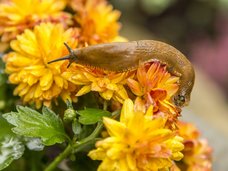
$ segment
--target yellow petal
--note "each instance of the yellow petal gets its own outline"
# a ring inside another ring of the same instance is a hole
[[[127,154],[126,157],[127,162],[128,166],[129,169],[130,167],[130,170],[136,170],[136,161],[134,155],[130,154]]]
[[[16,95],[18,95],[22,90],[26,89],[27,86],[28,88],[27,83],[20,83],[15,89],[13,94]]]
[[[18,79],[18,74],[16,73],[12,74],[9,76],[9,82],[15,84],[19,83],[20,81],[19,77]]]
[[[123,134],[126,127],[125,126],[125,125],[115,120],[105,117],[103,119],[103,123],[104,123],[110,136],[117,136],[117,137],[122,135]]]
[[[119,90],[115,91],[115,96],[117,96],[122,99],[125,100],[128,98],[128,95],[126,90],[123,85],[118,85],[118,89]]]
[[[44,92],[43,91],[42,96],[45,100],[46,98],[46,101],[52,100],[50,99],[53,97],[52,92],[51,90],[48,90]],[[46,106],[47,106],[47,105],[46,104]]]
[[[48,68],[45,73],[40,79],[40,85],[43,91],[44,90],[48,90],[51,86],[53,82],[53,74],[52,73]]]
[[[111,80],[111,82],[114,84],[118,83],[122,81],[126,75],[125,73],[118,73],[120,74],[116,74],[114,79],[113,77]]]
[[[88,156],[92,158],[94,160],[101,160],[105,158],[105,151],[103,149],[99,148],[95,149],[97,150],[93,150],[88,153]]]
[[[133,100],[127,99],[124,101],[124,103],[122,107],[120,119],[121,124],[122,123],[127,123],[128,121],[128,120],[132,118],[134,114],[134,105],[132,101]]]
[[[147,111],[145,115],[146,117],[150,117],[152,120],[153,114],[153,106],[151,104]]]
[[[125,158],[123,158],[117,162],[119,162],[119,171],[129,171],[129,167],[128,166]]]
[[[62,88],[64,83],[63,81],[63,78],[59,76],[54,76],[54,80],[57,86],[60,86],[58,87]]]
[[[42,91],[40,86],[38,85],[37,85],[34,95],[35,98],[37,98],[41,96],[42,95]]]
[[[89,80],[92,81],[96,81],[96,77],[95,77],[91,74],[87,72],[84,72],[85,77]]]
[[[27,86],[22,89],[19,93],[18,95],[21,96],[25,95],[29,90],[30,88],[31,87],[27,85]]]
[[[107,89],[115,91],[118,90],[118,86],[115,84],[110,83],[110,84],[107,85]]]
[[[37,78],[32,75],[28,75],[28,81],[27,81],[29,85],[30,86],[31,86],[37,82],[39,80]]]
[[[103,92],[98,93],[104,98],[104,99],[109,100],[113,97],[113,93],[115,93],[111,90],[107,90]]]
[[[30,66],[25,69],[29,70],[30,73],[35,76],[39,77],[45,74],[46,71],[44,66],[42,65],[32,65],[34,66]]]
[[[90,81],[85,77],[83,76],[85,75],[79,74],[72,75],[74,74],[70,72],[64,72],[62,75],[64,78],[77,85],[84,85],[90,83]]]
[[[96,91],[100,92],[105,90],[106,88],[105,87],[101,87],[97,84],[100,84],[96,81],[97,82],[92,82],[91,85],[91,91]]]
[[[91,86],[89,85],[85,86],[83,86],[76,94],[76,96],[81,96],[91,91]]]
[[[177,153],[173,153],[172,158],[172,159],[177,161],[181,160],[184,156],[181,152],[175,152]]]

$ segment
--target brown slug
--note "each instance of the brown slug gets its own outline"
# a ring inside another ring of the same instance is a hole
[[[180,107],[184,106],[188,104],[190,99],[190,95],[194,84],[195,75],[194,70],[190,62],[182,53],[172,46],[165,43],[159,41],[149,40],[138,40],[140,41],[124,42],[120,42],[101,44],[94,45],[79,49],[73,50],[65,43],[65,44],[69,51],[70,55],[48,62],[50,63],[66,59],[70,60],[69,66],[73,62],[84,65],[91,66],[106,70],[118,72],[128,71],[136,69],[140,64],[149,62],[158,61],[166,65],[169,72],[174,75],[180,77],[179,84],[179,91],[175,94],[173,99],[175,104]]]

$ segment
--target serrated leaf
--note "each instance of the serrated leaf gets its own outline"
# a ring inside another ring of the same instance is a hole
[[[15,134],[11,131],[12,125],[7,122],[4,118],[2,118],[1,114],[0,117],[0,140],[5,137],[11,135]]]
[[[56,143],[60,143],[64,142],[64,141],[67,136],[65,133],[62,121],[55,113],[45,106],[42,111],[43,115],[38,112],[28,107],[18,106],[17,107],[17,112],[11,112],[3,115],[4,118],[11,124],[15,126],[12,129],[13,132],[19,135],[22,135],[28,137],[41,138],[43,144],[49,146],[47,145],[52,145]]]
[[[111,114],[109,111],[102,110],[100,109],[90,108],[85,108],[87,109],[78,111],[79,116],[80,114],[79,121],[80,123],[85,125],[89,125],[94,124],[97,122],[102,120],[102,117],[107,116],[107,117],[112,115]]]
[[[20,140],[19,138],[11,136],[4,137],[6,138],[1,139],[0,144],[0,170],[2,170],[10,165],[12,161],[18,159],[23,155],[24,151],[24,146]]]

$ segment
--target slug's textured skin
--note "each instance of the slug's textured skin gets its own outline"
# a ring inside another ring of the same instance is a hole
[[[75,62],[84,65],[91,66],[107,70],[118,72],[129,71],[138,68],[139,64],[155,61],[158,61],[166,65],[169,72],[174,75],[180,77],[179,85],[180,86],[178,91],[174,97],[174,101],[176,105],[180,106],[187,105],[190,99],[190,95],[194,84],[194,80],[195,76],[193,67],[186,57],[179,51],[173,47],[165,43],[157,41],[151,40],[142,40],[138,41],[127,42],[117,43],[113,43],[101,44],[90,46],[84,48],[73,50],[70,55],[61,59],[69,59],[70,63]],[[54,61],[58,61],[58,59]]]

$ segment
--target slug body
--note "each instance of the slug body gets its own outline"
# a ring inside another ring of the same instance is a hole
[[[190,95],[194,84],[194,80],[195,76],[193,67],[187,58],[179,51],[175,48],[165,43],[157,41],[151,40],[141,40],[139,41],[126,42],[116,43],[111,43],[94,45],[79,49],[71,50],[68,46],[68,49],[71,53],[71,55],[50,62],[50,63],[56,61],[60,60],[69,59],[70,63],[75,62],[84,65],[91,66],[107,70],[118,72],[128,71],[136,69],[140,64],[154,61],[158,61],[166,65],[169,72],[174,75],[181,77],[179,82],[180,86],[178,91],[174,97],[174,101],[177,106],[182,106],[187,105],[190,99]]]

